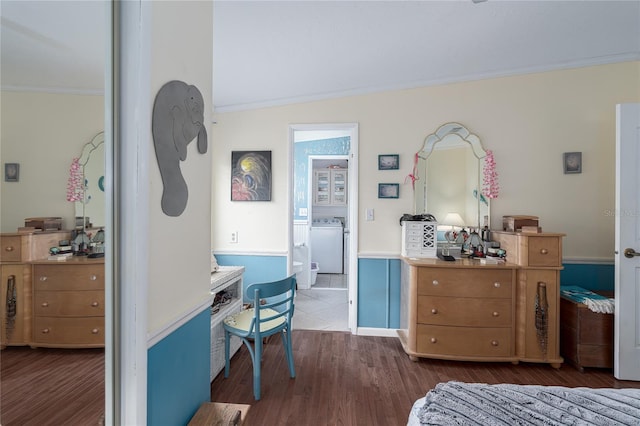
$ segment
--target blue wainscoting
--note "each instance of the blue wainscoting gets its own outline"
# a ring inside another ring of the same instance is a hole
[[[615,271],[614,264],[577,264],[565,263],[560,275],[560,279],[561,285],[567,285],[578,286],[590,290],[595,291],[599,290],[604,291],[614,291],[615,287]]]
[[[395,329],[400,327],[400,283],[401,259],[385,259],[359,258],[358,263],[358,327]]]
[[[174,332],[153,346],[148,350],[147,409],[147,424],[152,426],[157,425],[186,425],[202,403],[210,400],[210,327],[211,315],[208,308]]]
[[[279,280],[287,277],[287,260],[286,256],[272,256],[240,255],[216,254],[215,255],[219,265],[230,266],[244,266],[245,270],[243,276],[243,294],[246,302],[246,287],[251,284],[259,282],[265,282]]]

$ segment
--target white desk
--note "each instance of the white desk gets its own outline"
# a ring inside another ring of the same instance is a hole
[[[212,304],[215,294],[223,290],[228,292],[232,295],[232,299],[228,304],[221,306],[219,310],[211,315],[211,362],[210,381],[212,381],[223,368],[225,364],[224,349],[224,343],[225,339],[222,321],[228,316],[241,310],[243,303],[243,275],[245,268],[242,266],[220,266],[217,272],[211,274],[211,290]],[[233,356],[243,343],[239,338],[232,336],[230,347],[230,356]]]

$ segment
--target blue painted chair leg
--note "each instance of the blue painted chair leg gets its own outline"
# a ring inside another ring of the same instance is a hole
[[[230,364],[230,334],[229,332],[225,330],[225,363],[224,378],[228,378],[229,374]]]
[[[261,381],[261,369],[262,347],[262,339],[256,339],[255,346],[255,356],[253,364],[253,370],[254,392],[254,396],[255,400],[260,400],[261,394]]]
[[[283,334],[283,338],[285,345],[285,350],[287,357],[288,364],[290,372],[290,377],[295,379],[295,370],[293,357],[292,344],[291,334],[289,330],[286,330]]]

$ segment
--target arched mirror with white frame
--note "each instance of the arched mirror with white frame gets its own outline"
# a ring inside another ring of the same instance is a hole
[[[446,224],[446,219],[451,214],[459,214],[465,226],[479,228],[485,225],[490,226],[490,198],[482,194],[483,174],[487,154],[478,136],[472,133],[464,126],[458,123],[452,122],[440,126],[436,131],[425,138],[423,146],[416,156],[414,203],[415,214],[429,213],[435,216],[439,223]]]

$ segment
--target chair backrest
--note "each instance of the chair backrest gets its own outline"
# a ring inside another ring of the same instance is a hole
[[[255,317],[250,330],[253,329],[257,339],[261,334],[261,328],[259,325],[267,322],[276,320],[280,318],[284,318],[283,327],[278,327],[279,330],[285,326],[290,326],[294,310],[294,300],[296,284],[296,278],[294,274],[284,279],[277,281],[251,284],[246,288],[247,295],[253,295],[253,305],[255,309]]]

